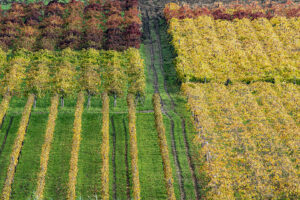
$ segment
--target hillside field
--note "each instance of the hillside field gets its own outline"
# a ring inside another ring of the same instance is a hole
[[[300,198],[300,85],[300,3],[288,1],[284,3],[267,2],[229,3],[225,4],[190,0],[190,4],[165,1],[121,1],[117,0],[63,1],[15,2],[8,1],[3,4],[0,16],[0,194],[1,200],[43,199],[48,200],[71,200],[108,199],[118,200],[141,199],[149,200],[164,199],[198,200],[202,199],[223,200],[296,200]]]

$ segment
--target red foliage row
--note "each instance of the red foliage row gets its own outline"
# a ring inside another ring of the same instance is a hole
[[[300,4],[296,4],[289,0],[285,3],[281,3],[267,2],[264,4],[260,5],[255,1],[248,5],[240,4],[236,2],[224,6],[220,3],[216,3],[213,7],[199,7],[191,8],[187,5],[180,6],[173,3],[167,4],[164,10],[165,17],[168,21],[173,18],[181,19],[188,18],[197,18],[198,16],[207,15],[211,16],[215,19],[219,19],[230,20],[237,19],[248,18],[252,20],[259,18],[264,17],[269,19],[276,16],[296,17],[300,17]],[[228,11],[234,9],[234,13]]]
[[[46,6],[42,3],[31,3],[27,5],[19,3],[13,3],[11,9],[5,12],[1,12],[0,20],[0,47],[5,50],[12,48],[24,48],[32,50],[44,49],[55,50],[69,47],[73,49],[89,48],[123,50],[129,47],[135,47],[139,49],[141,33],[141,22],[138,16],[138,0],[130,1],[107,0],[103,2],[100,0],[90,0],[88,5],[84,6],[82,2],[77,0],[73,0],[65,4],[58,2],[58,0],[53,0]]]

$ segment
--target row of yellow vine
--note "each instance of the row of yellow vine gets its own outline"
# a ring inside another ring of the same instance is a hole
[[[162,114],[160,101],[160,97],[158,93],[153,94],[153,104],[154,108],[155,120],[156,127],[158,134],[160,149],[162,157],[163,163],[165,181],[168,197],[169,200],[173,200],[176,199],[174,191],[173,181],[172,174],[172,168],[171,168],[169,155],[168,146],[165,134],[165,127],[164,127]]]
[[[77,167],[78,161],[78,154],[80,146],[81,135],[81,126],[82,126],[81,122],[84,105],[85,98],[84,97],[84,92],[81,91],[78,96],[76,108],[75,113],[75,117],[73,129],[74,134],[73,135],[73,139],[71,155],[70,163],[69,178],[68,189],[69,187],[67,199],[71,200],[75,200],[76,198],[76,180],[78,169],[78,165]]]
[[[50,112],[47,124],[45,136],[44,143],[42,147],[42,151],[40,161],[40,171],[38,177],[36,195],[37,199],[43,199],[43,195],[45,183],[45,178],[46,176],[48,163],[52,140],[53,140],[53,135],[55,127],[55,121],[57,117],[58,109],[59,97],[57,94],[52,97],[51,102]]]
[[[139,179],[138,160],[138,151],[136,133],[136,110],[134,102],[134,96],[133,94],[129,94],[127,98],[128,107],[129,123],[130,144],[131,166],[132,170],[133,188],[133,199],[137,200],[140,199],[140,184]]]
[[[11,154],[10,163],[8,168],[7,175],[2,193],[2,200],[7,200],[10,198],[11,190],[11,186],[13,182],[14,179],[15,169],[18,163],[18,160],[22,146],[25,136],[27,127],[31,112],[32,106],[34,102],[34,98],[35,98],[33,94],[30,94],[29,96],[23,112],[22,114],[22,118],[20,124],[14,144],[13,149]]]
[[[101,199],[106,200],[110,199],[109,198],[109,98],[107,93],[104,93],[102,97],[102,103],[103,101],[102,108],[102,138],[101,155],[102,159],[101,178]]]

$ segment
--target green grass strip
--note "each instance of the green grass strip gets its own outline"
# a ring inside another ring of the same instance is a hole
[[[141,199],[167,199],[167,195],[165,186],[164,181],[164,175],[162,158],[160,153],[160,149],[158,141],[157,134],[155,127],[154,114],[152,113],[137,113],[137,119],[136,123],[137,133],[137,141],[139,153],[139,162],[138,160],[140,182],[141,192]]]
[[[100,199],[101,177],[101,170],[100,172],[102,162],[101,155],[101,145],[102,141],[101,126],[102,115],[98,113],[90,113],[84,112],[82,116],[82,129],[81,138],[82,136],[81,144],[79,152],[78,169],[77,182],[76,189],[77,197],[84,199]]]
[[[17,135],[17,133],[21,118],[22,115],[20,113],[12,115],[13,114],[7,114],[6,118],[9,119],[12,117],[13,117],[12,123],[8,131],[9,123],[5,123],[2,128],[0,138],[0,142],[1,146],[2,146],[4,139],[4,133],[5,135],[7,130],[8,132],[7,137],[4,145],[0,155],[0,193],[1,195],[2,191],[6,177],[8,167],[10,159],[10,155],[12,151],[15,139]]]
[[[48,113],[42,114],[34,114],[34,112],[31,116],[28,127],[26,138],[23,145],[22,151],[14,178],[14,182],[12,186],[12,199],[33,199],[35,196],[34,192],[37,182],[38,175],[40,163],[40,156],[43,143],[43,138],[45,131],[48,118]]]
[[[72,141],[73,132],[72,131],[74,119],[74,111],[69,113],[64,111],[62,108],[59,112],[56,122],[54,137],[51,147],[50,155],[48,163],[48,170],[46,178],[45,192],[44,196],[51,199],[60,200],[65,200],[67,196],[68,184],[67,186],[68,180],[68,174],[70,166],[69,163],[71,155]]]
[[[32,107],[34,100],[34,95],[30,94],[27,101],[22,114],[22,118],[20,124],[14,144],[13,149],[11,154],[10,163],[8,167],[6,180],[5,181],[2,192],[2,198],[3,200],[7,200],[10,198],[11,192],[11,186],[13,182],[15,173],[15,170],[19,160],[17,159],[19,158],[25,137],[27,127],[31,112]]]
[[[113,125],[111,125],[110,134],[110,145],[111,149],[110,154],[110,183],[111,181],[110,188],[110,197],[114,198],[114,196],[118,199],[127,199],[127,194],[126,196],[127,189],[126,174],[125,153],[126,155],[125,148],[125,134],[129,133],[126,133],[123,124],[123,118],[127,115],[125,114],[113,114],[110,118],[114,121],[115,129],[115,133],[113,133]],[[112,159],[113,147],[113,140],[115,136],[115,147],[116,145],[115,154],[115,160],[114,158],[115,164],[114,166],[114,164]],[[116,178],[114,178],[114,171],[113,167],[115,166],[115,170],[115,174]],[[127,134],[127,138],[130,138],[129,137]],[[115,189],[114,187],[115,184]]]

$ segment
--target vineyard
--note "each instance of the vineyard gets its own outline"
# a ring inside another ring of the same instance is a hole
[[[105,199],[182,199],[289,199],[300,199],[299,159],[300,125],[300,5],[289,0],[284,3],[269,2],[227,3],[189,0],[189,4],[165,1],[111,0],[43,0],[13,1],[0,2],[0,200],[17,199]]]
[[[203,164],[197,167],[198,172],[203,174],[207,191],[205,197],[209,199],[299,199],[299,187],[299,114],[300,90],[299,86],[300,58],[300,6],[289,1],[285,4],[269,4],[261,5],[254,3],[249,5],[235,4],[224,5],[217,4],[210,8],[202,7],[191,8],[187,5],[167,4],[164,10],[164,14],[168,22],[168,32],[171,36],[171,40],[176,56],[174,62],[178,79],[182,82],[181,90],[188,100],[188,107],[191,113],[196,134],[193,139],[193,144],[198,146],[198,161]]]

